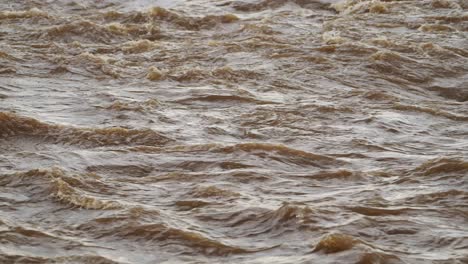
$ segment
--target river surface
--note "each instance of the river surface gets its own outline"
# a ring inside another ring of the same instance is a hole
[[[249,263],[464,264],[468,262],[468,2],[464,0],[391,0],[381,1],[347,0],[196,0],[188,1],[113,0],[0,0],[0,264],[79,263],[118,264],[185,263]]]

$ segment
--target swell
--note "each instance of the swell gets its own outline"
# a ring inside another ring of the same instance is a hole
[[[0,139],[27,137],[36,138],[48,142],[85,147],[94,147],[124,145],[144,145],[157,146],[164,145],[172,141],[168,137],[149,129],[127,129],[118,127],[108,128],[78,128],[69,126],[55,125],[44,123],[32,118],[20,116],[10,113],[0,112]]]
[[[34,203],[42,201],[52,197],[54,201],[75,207],[87,209],[102,210],[124,208],[121,203],[110,199],[100,198],[116,191],[113,188],[100,181],[97,175],[92,174],[82,175],[67,175],[63,170],[56,168],[50,169],[38,169],[25,172],[20,172],[12,174],[0,175],[0,187],[14,188],[18,190],[22,190],[24,194],[28,197],[28,201]]]

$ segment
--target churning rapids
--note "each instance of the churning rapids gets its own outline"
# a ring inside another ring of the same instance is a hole
[[[105,264],[200,263],[258,263],[463,264],[468,262],[468,0],[236,0],[134,0],[0,0],[0,263],[97,263]]]

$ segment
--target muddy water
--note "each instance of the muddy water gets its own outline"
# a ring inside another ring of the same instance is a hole
[[[468,263],[468,2],[460,0],[357,1],[308,0],[218,1],[212,0],[174,1],[78,0],[0,1],[0,263],[407,263]]]

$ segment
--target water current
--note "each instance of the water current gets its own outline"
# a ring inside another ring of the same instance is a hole
[[[86,263],[119,264],[182,263],[259,263],[468,264],[468,2],[464,0],[238,0],[160,0],[0,0],[0,263]]]

